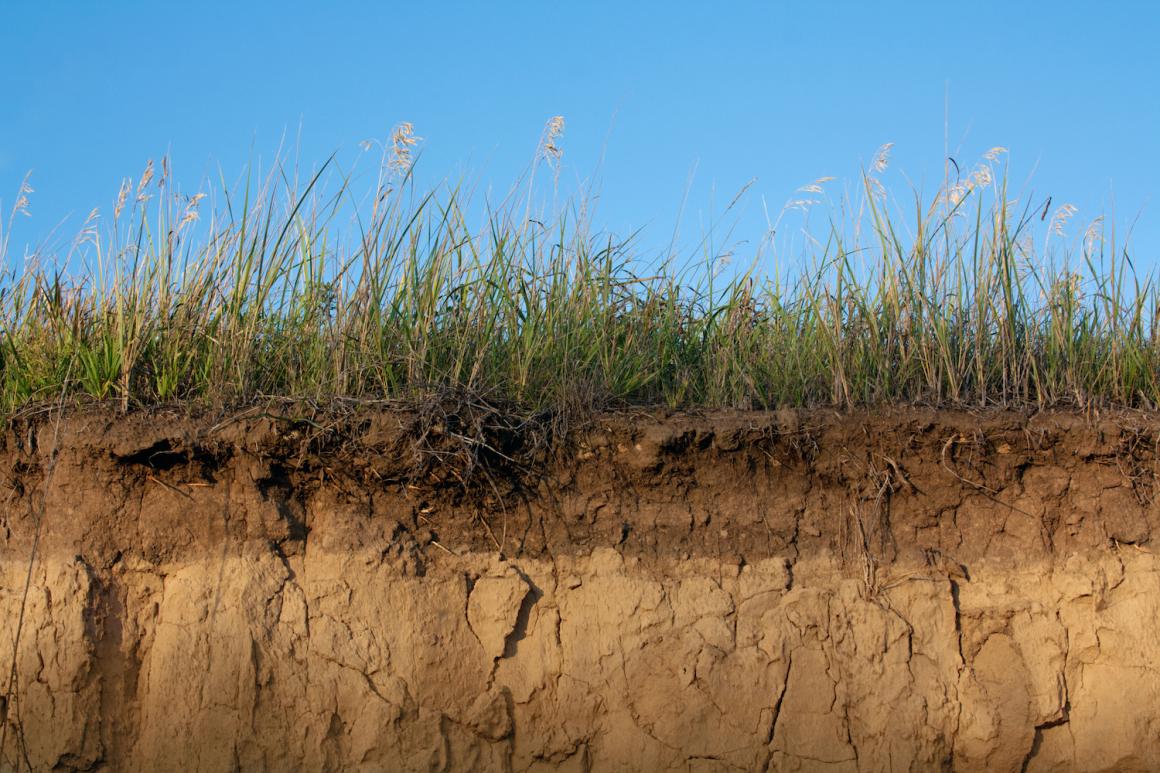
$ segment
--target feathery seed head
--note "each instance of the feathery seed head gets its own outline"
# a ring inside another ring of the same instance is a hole
[[[198,206],[200,201],[207,196],[205,193],[200,192],[187,198],[186,208],[182,218],[177,227],[178,231],[190,223],[199,219]]]
[[[145,169],[138,183],[136,194],[136,201],[141,202],[145,201],[150,197],[144,192],[147,186],[154,176],[154,167],[152,159],[149,159]]]
[[[1068,220],[1078,212],[1078,208],[1069,203],[1065,203],[1058,208],[1052,217],[1050,225],[1050,230],[1057,235],[1061,237],[1065,235],[1064,228]]]
[[[943,196],[944,201],[951,207],[957,207],[973,188],[973,180],[956,183],[947,190]]]
[[[823,185],[828,182],[829,182],[836,178],[830,176],[825,176],[819,178],[813,182],[798,188],[796,192],[818,194],[823,193]]]
[[[132,188],[132,183],[130,178],[125,178],[122,183],[120,188],[114,209],[114,222],[119,218],[127,199],[127,197]]]
[[[807,211],[810,207],[819,203],[819,199],[792,199],[786,203],[785,208],[787,210],[799,210],[804,212]]]
[[[991,168],[986,164],[980,164],[972,174],[970,183],[972,187],[988,187],[993,181],[993,176]]]
[[[99,208],[93,208],[88,215],[81,230],[77,235],[76,244],[80,245],[88,242],[93,243],[97,243],[98,235],[97,221],[99,220]]]
[[[409,171],[413,163],[413,156],[412,149],[422,138],[415,135],[412,122],[402,122],[393,129],[391,135],[391,152],[390,167],[404,175]]]
[[[874,171],[880,173],[885,171],[888,167],[890,154],[894,144],[893,142],[888,142],[879,147],[874,156],[871,166]]]
[[[27,216],[31,215],[29,208],[30,200],[28,195],[35,191],[28,182],[27,176],[22,182],[18,192],[16,201],[14,206],[13,213],[18,213]]]
[[[1099,215],[1090,223],[1084,234],[1084,247],[1086,252],[1090,254],[1094,251],[1094,247],[1098,244],[1102,244],[1103,240],[1103,227],[1104,215]]]
[[[558,115],[550,118],[546,124],[540,148],[543,158],[558,161],[562,155],[562,149],[559,144],[559,140],[563,136],[565,128],[565,120],[562,116]]]

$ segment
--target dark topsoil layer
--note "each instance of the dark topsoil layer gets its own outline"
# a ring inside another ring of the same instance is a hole
[[[968,411],[898,408],[848,412],[806,411],[605,414],[564,429],[465,406],[410,409],[365,406],[340,412],[308,412],[300,405],[273,404],[227,415],[195,415],[179,409],[121,414],[106,406],[70,410],[58,421],[47,413],[11,420],[0,441],[0,552],[27,554],[40,526],[39,551],[81,558],[99,572],[130,556],[153,563],[196,559],[241,542],[267,541],[289,556],[304,550],[375,550],[417,573],[446,552],[497,551],[510,558],[579,553],[609,546],[647,561],[706,555],[745,561],[827,552],[863,568],[895,562],[932,562],[966,572],[978,561],[1024,562],[1116,544],[1146,544],[1160,528],[1157,480],[1160,415],[1153,413]]]

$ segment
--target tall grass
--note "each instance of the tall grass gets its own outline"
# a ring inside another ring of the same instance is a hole
[[[944,405],[1115,405],[1154,407],[1160,404],[1160,295],[1152,277],[1137,273],[1126,251],[1092,227],[1078,246],[1062,238],[1070,209],[1011,202],[993,150],[973,174],[902,207],[881,187],[887,149],[863,172],[857,197],[828,209],[828,222],[792,261],[768,248],[754,253],[748,270],[722,271],[718,254],[683,262],[673,255],[640,255],[634,244],[594,229],[583,200],[560,208],[550,219],[532,213],[534,167],[522,193],[477,215],[460,187],[418,191],[411,174],[411,129],[403,125],[384,149],[383,167],[368,199],[358,200],[350,176],[332,183],[328,166],[304,181],[277,171],[259,184],[218,185],[208,201],[174,195],[167,163],[123,187],[109,220],[94,212],[69,250],[16,256],[0,233],[5,269],[0,285],[0,412],[61,395],[111,401],[123,408],[181,401],[235,404],[270,395],[306,398],[414,398],[448,386],[486,393],[529,409],[631,405],[762,407],[920,402]],[[542,142],[541,162],[560,160],[551,125]],[[818,205],[817,197],[790,202],[786,211]],[[808,197],[822,193],[825,178],[802,189]]]

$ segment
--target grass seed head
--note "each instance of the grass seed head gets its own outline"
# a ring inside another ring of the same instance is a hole
[[[836,178],[829,176],[824,176],[817,179],[811,183],[798,188],[797,191],[803,193],[820,194],[824,193],[823,186]]]
[[[153,178],[154,174],[154,164],[152,159],[149,159],[145,169],[138,183],[136,193],[136,201],[143,202],[149,198],[145,191],[149,183]]]
[[[890,155],[894,144],[893,142],[887,142],[879,147],[874,156],[871,166],[873,171],[877,173],[882,173],[888,168]]]
[[[1089,255],[1093,253],[1096,245],[1102,245],[1103,241],[1103,226],[1104,216],[1100,215],[1093,219],[1085,231],[1083,240],[1085,251]]]
[[[200,192],[187,199],[185,210],[176,230],[180,231],[187,225],[199,219],[198,207],[199,203],[207,194]]]
[[[973,171],[970,182],[972,188],[984,188],[990,186],[993,181],[993,176],[991,168],[986,164],[981,164]]]
[[[132,189],[132,182],[130,178],[125,178],[122,182],[118,194],[114,209],[114,221],[118,220],[123,210],[128,196]]]
[[[1069,203],[1065,203],[1059,207],[1053,215],[1051,220],[1050,227],[1051,232],[1060,237],[1065,236],[1065,228],[1066,224],[1078,211],[1077,207]]]
[[[541,152],[544,158],[558,162],[562,155],[562,149],[559,142],[565,131],[565,120],[563,116],[557,115],[549,119],[545,126],[544,134],[541,144]]]
[[[29,183],[27,176],[22,182],[18,190],[17,198],[13,208],[13,214],[21,214],[25,216],[31,216],[30,209],[30,200],[29,195],[35,191]]]
[[[400,174],[406,176],[413,164],[413,149],[422,138],[415,135],[413,124],[409,122],[402,122],[393,129],[391,135],[391,154],[389,166]]]

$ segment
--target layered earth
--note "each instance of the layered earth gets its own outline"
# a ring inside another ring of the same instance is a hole
[[[197,415],[181,410],[123,414],[101,407],[13,418],[0,445],[0,769],[51,770],[1150,770],[1160,768],[1160,564],[1151,546],[1160,526],[1160,417],[1149,413],[890,410],[607,414],[571,423],[517,422],[477,413],[363,405],[328,414],[273,403],[233,414]]]

